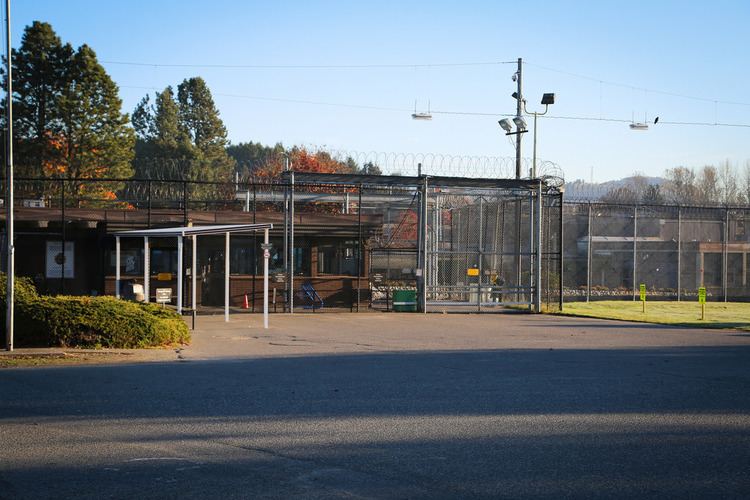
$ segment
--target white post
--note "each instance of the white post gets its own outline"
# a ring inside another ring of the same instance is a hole
[[[116,236],[116,246],[115,279],[115,292],[116,298],[120,298],[120,278],[121,254],[121,247],[120,236]]]
[[[224,284],[225,292],[225,305],[224,310],[225,322],[229,322],[229,312],[230,290],[230,233],[226,231],[225,236],[225,280]]]
[[[196,289],[197,271],[197,235],[192,235],[192,253],[191,276],[191,295],[192,309],[194,316],[196,313],[197,302],[196,297]]]
[[[263,328],[268,329],[268,253],[265,249],[263,252]],[[268,228],[266,228],[264,232],[263,239],[264,244],[268,245]]]
[[[179,235],[177,241],[177,284],[177,303],[176,305],[178,314],[182,314],[183,292],[183,236]]]
[[[147,303],[149,302],[149,289],[150,267],[149,237],[145,235],[144,240],[144,302]]]

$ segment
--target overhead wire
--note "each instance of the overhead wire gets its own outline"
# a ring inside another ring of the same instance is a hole
[[[562,70],[526,61],[523,61],[523,64],[548,71],[566,75],[577,78],[597,82],[602,84],[646,92],[656,94],[693,100],[718,104],[723,104],[743,106],[750,106],[750,102],[743,102],[696,96],[680,93],[661,90],[648,88],[625,83],[612,81],[572,72],[566,70]]]
[[[415,68],[461,67],[476,66],[489,66],[515,63],[515,61],[454,62],[436,63],[395,63],[373,64],[295,64],[289,65],[235,64],[177,63],[154,63],[127,61],[105,61],[101,62],[107,64],[146,67],[187,68],[239,69],[357,69]]]
[[[273,102],[277,102],[358,109],[394,112],[407,113],[413,112],[410,108],[391,107],[348,103],[340,103],[310,100],[246,95],[226,93],[212,93],[216,96]],[[549,119],[622,123],[632,123],[632,119],[625,119],[605,117],[558,115],[539,115],[538,119]],[[465,116],[498,117],[514,117],[516,113],[458,111],[452,110],[431,110],[430,114]],[[708,126],[750,128],[750,124],[738,123],[706,122],[671,121],[660,119],[659,125]],[[156,87],[125,85],[119,87],[156,91],[161,90]]]

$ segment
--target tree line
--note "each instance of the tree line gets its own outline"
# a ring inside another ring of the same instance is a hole
[[[125,178],[150,178],[228,182],[236,176],[269,178],[282,172],[286,155],[296,171],[380,173],[379,167],[372,164],[359,165],[351,158],[340,160],[325,152],[310,152],[301,147],[286,148],[280,143],[268,146],[253,142],[230,144],[225,126],[206,82],[199,76],[187,78],[178,84],[144,97],[130,114],[123,112],[118,87],[99,62],[93,49],[85,44],[77,48],[62,41],[49,23],[36,21],[25,28],[19,48],[12,50],[14,131],[14,148],[17,176],[24,177],[70,180],[72,189],[78,193],[93,189],[89,184],[72,182],[81,179]],[[110,197],[123,186],[116,183],[98,183],[99,193],[82,193]],[[6,97],[3,101],[2,128],[6,129],[5,118]],[[3,87],[7,86],[7,74],[2,70]]]
[[[726,160],[717,167],[712,165],[704,166],[698,169],[681,166],[667,169],[660,181],[656,182],[640,174],[634,174],[619,185],[610,189],[599,199],[604,202],[619,204],[654,204],[697,205],[701,206],[722,205],[736,206],[741,205],[750,205],[750,160],[742,169]]]

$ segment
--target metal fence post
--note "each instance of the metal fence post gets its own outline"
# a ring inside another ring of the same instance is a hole
[[[187,226],[188,220],[188,185],[187,181],[182,180],[183,188],[183,213],[184,225]]]
[[[725,206],[725,216],[723,236],[723,263],[722,267],[723,273],[723,278],[722,282],[723,286],[723,297],[725,304],[728,300],[728,248],[729,226],[729,208]]]
[[[559,274],[559,310],[562,311],[564,304],[564,299],[563,295],[564,287],[564,222],[564,191],[562,187],[560,190],[560,205],[559,228],[559,261],[560,265]]]
[[[682,207],[678,206],[677,221],[677,301],[679,302],[681,299],[681,221],[681,208]]]
[[[152,199],[152,188],[151,179],[147,179],[147,226],[150,230],[151,226],[151,221]]]
[[[420,203],[419,207],[418,224],[418,270],[417,283],[419,307],[423,313],[427,313],[426,302],[426,297],[427,293],[426,289],[425,274],[426,253],[427,199],[428,186],[427,175],[421,177]]]
[[[253,270],[252,293],[252,312],[255,312],[256,294],[257,268],[258,267],[257,250],[257,231],[253,231]],[[252,201],[253,223],[254,225],[256,222],[256,184],[253,178],[253,196]]]
[[[483,196],[480,195],[479,200],[479,215],[478,238],[478,255],[477,264],[479,272],[477,284],[477,302],[478,312],[481,312],[482,290],[483,264],[483,248],[484,244],[483,223],[484,208],[483,203]]]
[[[588,217],[587,230],[588,234],[587,241],[587,272],[586,283],[587,287],[586,298],[586,302],[590,301],[591,288],[592,266],[592,210],[591,201],[588,204]]]
[[[294,311],[294,239],[295,223],[294,219],[295,209],[295,185],[294,172],[293,170],[289,172],[290,178],[290,190],[289,205],[290,203],[289,218],[290,222],[289,227],[290,232],[289,239],[289,250],[290,254],[289,259],[289,294],[288,298],[289,304],[289,311],[292,315]]]
[[[358,240],[357,263],[357,294],[356,292],[357,302],[356,309],[358,313],[361,299],[361,287],[362,265],[362,247],[363,243],[362,238],[362,185],[360,184],[358,188]]]
[[[542,225],[543,221],[542,210],[542,181],[539,180],[537,195],[537,225],[536,260],[535,308],[537,313],[541,313],[541,292],[542,258]],[[533,228],[533,223],[531,225]]]
[[[633,232],[633,254],[632,277],[633,301],[636,301],[637,279],[636,280],[637,264],[637,204],[632,208],[634,209],[633,216],[634,227]]]
[[[64,294],[65,288],[65,259],[66,257],[65,252],[66,234],[65,211],[65,206],[66,202],[65,195],[65,184],[64,179],[61,179],[61,233],[61,253],[62,257],[60,285],[60,294]]]
[[[534,231],[535,209],[533,199],[534,195],[533,190],[529,189],[529,218],[528,222],[529,238],[528,256],[529,260],[528,290],[529,310],[532,311],[534,306],[534,293],[533,289],[534,285],[534,260],[533,256],[534,250]]]

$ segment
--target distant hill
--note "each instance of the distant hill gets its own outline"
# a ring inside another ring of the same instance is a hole
[[[608,193],[622,187],[630,187],[654,185],[662,186],[667,180],[661,177],[637,176],[630,176],[621,179],[613,180],[600,183],[590,183],[580,179],[570,182],[566,182],[565,187],[565,197],[570,200],[596,201]]]

